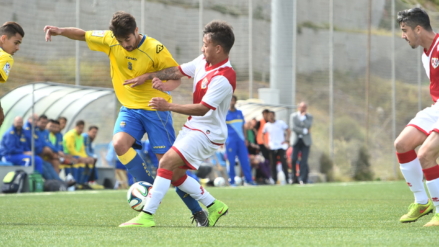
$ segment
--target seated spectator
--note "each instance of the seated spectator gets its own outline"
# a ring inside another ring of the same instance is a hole
[[[46,127],[48,123],[48,119],[46,115],[41,115],[38,119],[35,129],[34,137],[35,143],[35,154],[36,154],[43,158],[43,160],[47,160],[51,164],[55,170],[58,175],[60,171],[60,163],[58,153],[50,148],[50,142],[48,142],[47,136],[50,134]]]
[[[67,122],[67,118],[62,116],[61,115],[58,119],[58,120],[60,124],[60,132],[62,132],[66,126]]]
[[[87,184],[90,186],[94,189],[101,189],[105,188],[103,186],[96,183],[97,178],[98,180],[98,175],[96,167],[97,155],[96,155],[93,147],[92,144],[96,137],[98,132],[98,127],[96,126],[90,126],[87,133],[82,134],[84,141],[85,150],[88,157],[92,157],[95,161],[91,164],[87,164],[85,174],[85,181],[89,183]]]
[[[84,125],[85,125],[84,121],[80,120],[76,122],[75,128],[69,131],[64,135],[63,140],[63,145],[64,153],[71,155],[78,160],[78,164],[73,164],[73,174],[72,174],[74,178],[80,186],[78,186],[79,189],[84,188],[88,188],[86,177],[84,175],[86,164],[94,164],[95,160],[93,157],[88,157],[86,151],[85,152],[84,139],[82,135],[81,135],[84,129]]]
[[[58,154],[60,161],[60,170],[64,170],[66,177],[68,177],[69,173],[71,177],[72,175],[72,165],[79,162],[78,161],[78,160],[74,158],[70,155],[68,155],[64,153],[63,144],[63,136],[60,132],[60,124],[58,120],[55,120],[51,119],[48,124],[47,126],[48,134],[46,138],[46,142],[53,152]]]
[[[23,129],[23,121],[22,117],[16,116],[13,122],[13,126],[6,131],[3,136],[0,145],[0,155],[4,161],[10,162],[18,166],[31,166],[31,156],[32,154],[29,147],[25,133]],[[42,160],[39,156],[34,156],[35,160],[35,165],[34,170],[39,173],[43,175],[43,167]]]
[[[30,131],[30,130],[32,127],[32,123],[37,123],[38,121],[39,115],[35,113],[31,116],[29,116],[28,120],[24,125],[23,129],[27,130],[25,131]]]

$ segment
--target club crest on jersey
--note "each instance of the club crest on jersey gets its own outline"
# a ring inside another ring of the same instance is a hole
[[[439,65],[439,59],[435,57],[434,56],[431,60],[431,63],[434,69],[436,69]]]
[[[121,123],[120,121],[120,127],[122,127],[122,128],[126,126],[126,122],[122,121]]]
[[[130,62],[128,62],[128,69],[131,70],[132,70],[132,63]]]
[[[11,67],[9,62],[8,62],[4,65],[3,70],[5,72],[6,76],[8,76],[10,71]]]
[[[201,85],[201,89],[206,89],[207,88],[208,80],[207,78],[204,78],[202,81]]]

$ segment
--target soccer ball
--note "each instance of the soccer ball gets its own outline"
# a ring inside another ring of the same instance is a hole
[[[234,181],[235,181],[235,185],[240,186],[242,185],[242,181],[243,182],[241,177],[239,176],[235,176]]]
[[[213,183],[215,187],[220,187],[224,186],[226,181],[225,180],[223,177],[218,177],[216,178],[215,178]]]
[[[143,208],[147,201],[147,197],[150,189],[152,188],[152,184],[151,184],[147,182],[139,181],[141,182],[137,182],[130,186],[127,193],[127,200],[131,208],[135,210],[140,212]]]

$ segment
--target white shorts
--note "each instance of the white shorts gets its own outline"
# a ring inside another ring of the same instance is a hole
[[[206,159],[210,158],[218,149],[221,145],[214,144],[209,140],[205,134],[199,131],[187,129],[188,128],[183,127],[176,139],[172,147],[173,150],[177,152],[186,164],[185,168],[194,170],[198,170],[198,169],[202,163],[205,163]]]
[[[407,126],[412,126],[427,135],[429,135],[432,131],[439,132],[439,101],[433,105],[422,110],[418,112],[414,118],[409,122]]]

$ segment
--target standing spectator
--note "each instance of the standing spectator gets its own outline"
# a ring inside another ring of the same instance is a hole
[[[268,122],[264,126],[263,132],[264,136],[268,133],[269,137],[264,143],[267,149],[270,150],[270,162],[273,181],[277,182],[277,166],[278,158],[280,160],[285,177],[286,182],[288,183],[288,167],[285,153],[288,146],[288,142],[290,134],[290,130],[287,125],[284,121],[275,119],[275,113],[271,110],[268,115]]]
[[[32,154],[30,150],[27,142],[27,138],[23,129],[23,121],[22,117],[16,116],[13,122],[13,126],[6,131],[2,138],[0,145],[0,155],[4,161],[10,162],[15,165],[22,166],[31,166],[31,156]],[[35,156],[35,166],[34,170],[43,175],[43,167],[42,160],[39,156]]]
[[[87,165],[85,173],[86,174],[85,181],[94,189],[103,189],[102,185],[97,184],[96,182],[98,178],[98,175],[96,167],[97,156],[94,151],[94,149],[92,143],[95,139],[97,135],[98,131],[98,127],[96,126],[90,126],[87,133],[82,134],[84,141],[85,150],[88,157],[92,157],[94,159],[93,163]]]
[[[264,144],[267,139],[268,141],[269,136],[263,134],[264,125],[268,122],[268,116],[270,111],[268,109],[264,109],[262,112],[263,118],[259,121],[256,124],[255,128],[257,131],[256,141],[260,148],[260,151],[265,159],[269,161],[270,157],[269,151]],[[265,141],[264,139],[265,137]]]
[[[75,128],[69,131],[64,135],[63,139],[64,153],[71,155],[78,160],[79,163],[73,165],[73,174],[72,174],[74,178],[80,186],[79,188],[83,187],[87,188],[86,183],[85,176],[83,175],[85,168],[86,164],[94,164],[94,158],[87,156],[85,149],[83,136],[81,135],[83,131],[85,123],[80,119],[76,124]]]
[[[250,165],[249,160],[249,156],[245,141],[246,141],[246,133],[244,130],[244,125],[245,121],[242,112],[235,107],[237,99],[237,97],[233,94],[228,112],[226,116],[226,120],[228,132],[228,136],[226,142],[226,150],[227,156],[229,163],[229,170],[230,186],[236,186],[235,181],[235,159],[238,155],[239,162],[245,177],[246,182],[251,185],[256,185],[252,177]]]
[[[310,131],[313,121],[313,116],[307,113],[307,105],[305,102],[301,102],[298,107],[298,111],[290,115],[290,124],[292,132],[291,141],[291,145],[293,146],[292,161],[293,183],[297,183],[297,179],[301,185],[308,182],[308,175],[309,171],[308,162],[307,162],[312,142]],[[296,174],[296,165],[298,158],[300,152],[301,154],[301,159],[299,164],[300,173],[298,180]]]

